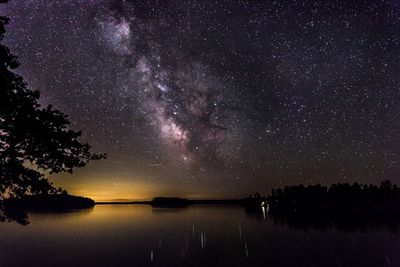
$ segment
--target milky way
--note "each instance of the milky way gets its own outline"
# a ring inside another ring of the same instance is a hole
[[[228,109],[236,93],[229,90],[229,83],[221,80],[209,67],[200,61],[189,57],[183,53],[178,41],[164,42],[163,33],[170,31],[172,26],[159,17],[149,20],[136,15],[138,12],[133,4],[123,2],[114,6],[106,16],[99,18],[99,24],[102,29],[104,38],[112,50],[123,59],[128,70],[125,90],[129,91],[135,99],[139,99],[140,103],[137,110],[158,135],[163,143],[174,151],[176,156],[186,163],[195,163],[201,161],[212,163],[222,163],[235,157],[236,152],[228,148],[234,146],[230,132],[236,130],[232,125],[228,125],[227,121],[231,121],[233,115]],[[175,38],[181,37],[176,32]]]
[[[51,104],[69,114],[74,127],[83,130],[85,140],[93,144],[95,150],[109,153],[108,159],[101,163],[95,163],[73,175],[63,186],[81,192],[94,184],[117,187],[131,185],[133,191],[141,185],[148,186],[147,194],[181,194],[187,196],[239,196],[256,191],[266,192],[273,186],[294,183],[368,182],[377,183],[384,178],[399,182],[400,70],[400,7],[397,1],[265,1],[261,3],[242,1],[72,1],[14,0],[0,8],[0,12],[12,18],[5,40],[23,64],[19,70],[31,87],[42,91],[42,104]]]

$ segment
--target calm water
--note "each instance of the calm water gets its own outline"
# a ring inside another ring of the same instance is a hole
[[[250,215],[241,208],[232,206],[198,206],[182,209],[154,209],[150,206],[142,205],[102,205],[88,211],[57,214],[30,214],[30,223],[27,227],[12,223],[0,223],[0,266],[400,266],[400,236],[394,231],[383,228],[379,229],[343,231],[334,229],[320,230],[311,228],[307,230],[276,224],[268,217]]]

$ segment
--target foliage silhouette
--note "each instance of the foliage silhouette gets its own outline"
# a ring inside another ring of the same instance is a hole
[[[57,211],[72,210],[79,209],[92,208],[95,204],[94,200],[86,197],[74,196],[66,194],[50,194],[42,195],[44,194],[36,196],[23,196],[22,198],[16,199],[14,198],[5,200],[5,206],[10,207],[10,210],[19,210],[24,209],[40,211]]]
[[[3,43],[5,27],[9,20],[6,16],[0,16],[0,221],[15,219],[10,215],[10,211],[5,211],[4,200],[8,198],[14,198],[18,199],[26,195],[54,194],[62,192],[60,188],[56,188],[45,178],[45,173],[72,172],[74,168],[85,166],[89,161],[105,158],[105,154],[95,154],[90,151],[90,145],[79,141],[80,132],[68,128],[70,123],[66,115],[50,106],[42,108],[38,101],[40,96],[39,92],[29,89],[21,76],[12,71],[20,65],[17,59]],[[0,0],[0,4],[8,1]]]
[[[380,187],[370,184],[368,185],[355,183],[351,185],[347,183],[334,184],[329,187],[323,186],[319,184],[306,186],[302,185],[292,186],[287,186],[283,189],[273,189],[271,194],[267,198],[270,213],[277,214],[317,215],[342,216],[353,217],[357,216],[363,218],[381,216],[400,216],[400,188],[393,184],[388,180],[381,183]]]
[[[400,188],[388,180],[381,182],[380,186],[354,183],[354,184],[343,183],[333,184],[328,187],[319,184],[306,186],[301,184],[297,185],[287,186],[283,188],[273,189],[271,194],[266,197],[255,194],[243,199],[241,202],[245,207],[246,212],[249,217],[261,220],[265,220],[267,215],[271,219],[277,224],[306,230],[311,229],[328,230],[334,228],[338,230],[351,232],[358,231],[364,231],[376,229],[386,229],[397,233],[400,226]]]

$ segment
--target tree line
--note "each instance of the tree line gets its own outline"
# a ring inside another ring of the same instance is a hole
[[[287,186],[283,188],[273,189],[270,195],[266,198],[270,213],[289,213],[306,214],[310,213],[327,214],[337,214],[366,215],[392,214],[400,212],[400,188],[388,180],[382,182],[379,186],[371,184],[347,183],[339,183],[328,186],[324,186],[320,184],[307,186],[299,185]]]

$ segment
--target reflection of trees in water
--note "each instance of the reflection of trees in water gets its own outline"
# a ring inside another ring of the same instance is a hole
[[[93,207],[89,208],[79,209],[69,209],[47,210],[35,210],[27,211],[20,209],[16,209],[6,210],[7,220],[8,221],[14,221],[22,225],[26,225],[29,224],[28,215],[28,213],[32,215],[35,214],[39,215],[42,217],[46,216],[51,217],[57,216],[58,217],[84,216],[87,215],[91,214],[93,211]]]
[[[365,232],[377,230],[387,230],[397,234],[400,224],[400,216],[383,216],[379,217],[373,216],[355,216],[349,214],[345,216],[339,216],[336,214],[326,215],[328,214],[291,214],[267,212],[261,208],[257,209],[253,208],[254,209],[245,209],[247,219],[248,218],[263,221],[272,221],[276,225],[305,230],[320,230],[324,231],[333,230],[337,230],[345,232]]]
[[[8,221],[15,221],[18,223],[22,225],[26,225],[30,222],[28,220],[27,212],[21,209],[5,209],[4,207],[0,208],[3,210],[3,214],[4,215],[0,216],[0,221],[3,222],[7,220]]]
[[[355,231],[364,232],[378,230],[388,230],[394,233],[398,233],[398,229],[400,224],[400,217],[355,217],[349,216],[347,217],[327,216],[294,215],[272,214],[267,218],[273,220],[276,225],[279,225],[306,230],[313,229],[326,231],[335,229],[346,232],[357,232]]]

